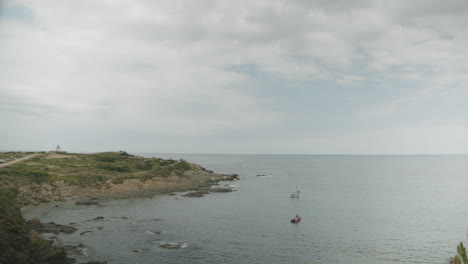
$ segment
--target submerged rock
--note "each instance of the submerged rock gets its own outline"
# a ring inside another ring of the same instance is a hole
[[[223,181],[234,181],[239,180],[239,175],[237,174],[233,174],[229,175],[224,175],[222,178]]]
[[[175,243],[169,242],[164,242],[160,244],[161,249],[162,248],[169,249],[175,249],[186,248],[187,246],[188,245],[184,242],[173,242]]]
[[[131,251],[138,253],[146,252],[149,250],[147,249],[134,249]]]
[[[104,220],[104,217],[103,216],[99,216],[94,218],[90,220],[87,221],[97,221]]]
[[[69,234],[73,233],[78,230],[77,228],[70,226],[65,225],[57,224],[53,222],[45,223],[41,223],[38,219],[34,219],[29,221],[28,222],[33,229],[40,233],[52,233],[56,235],[60,233],[64,233]]]
[[[157,230],[151,230],[153,231],[148,230],[146,232],[145,230],[145,235],[152,236],[156,235],[160,235],[161,233],[161,231]]]
[[[83,235],[87,233],[92,233],[92,231],[84,231],[79,234],[82,235]]]
[[[84,251],[86,247],[86,246],[80,243],[80,244],[75,246],[73,245],[66,245],[62,247],[67,251],[67,253],[74,255],[84,255]]]
[[[196,191],[198,192],[194,192],[188,193],[184,195],[181,196],[188,197],[204,197],[204,195],[210,193],[207,191]]]
[[[207,191],[212,192],[232,192],[233,190],[229,188],[215,187],[217,188],[208,188]]]
[[[83,201],[78,201],[74,204],[77,205],[85,205],[83,206],[92,205],[98,205],[99,203],[97,201],[93,200],[85,200]]]

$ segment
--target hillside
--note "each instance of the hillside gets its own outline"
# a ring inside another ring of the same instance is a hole
[[[21,205],[26,205],[57,200],[61,200],[79,196],[102,196],[113,197],[135,195],[144,195],[196,189],[209,186],[221,180],[229,180],[233,176],[220,175],[207,170],[200,166],[181,160],[166,160],[158,158],[147,158],[131,155],[125,152],[110,152],[91,154],[87,154],[56,152],[40,153],[0,153],[0,158],[8,160],[8,157],[23,158],[28,155],[32,157],[10,165],[6,163],[0,169],[0,186],[18,189],[18,200]]]

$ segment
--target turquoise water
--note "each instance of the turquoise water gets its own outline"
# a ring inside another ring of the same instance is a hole
[[[468,156],[330,156],[298,155],[210,155],[188,154],[138,154],[146,157],[181,158],[200,164],[208,169],[221,173],[238,173],[243,179],[232,183],[237,191],[230,193],[214,193],[202,198],[186,198],[179,196],[157,196],[153,198],[103,201],[100,206],[81,207],[65,201],[56,209],[52,203],[25,211],[25,217],[66,224],[76,221],[79,231],[70,235],[59,235],[60,243],[73,244],[83,243],[87,246],[86,253],[88,259],[106,260],[112,263],[335,263],[444,263],[454,254],[458,241],[467,241],[468,219]],[[180,243],[181,249],[165,249],[158,246],[164,243]],[[295,226],[288,221],[297,213],[302,217],[303,221]],[[297,187],[301,192],[301,199],[291,199],[290,195]],[[98,216],[105,216],[105,221],[87,221]],[[84,230],[93,232],[80,235]],[[256,177],[264,173],[267,177]]]

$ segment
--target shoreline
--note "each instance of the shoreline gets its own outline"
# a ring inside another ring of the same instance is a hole
[[[190,196],[189,194],[199,193],[198,190],[190,189],[184,189],[178,191],[170,192],[150,192],[132,191],[98,195],[94,197],[77,196],[62,200],[42,203],[35,205],[27,205],[20,208],[21,215],[28,225],[33,226],[34,231],[43,239],[50,242],[53,247],[59,250],[65,250],[68,261],[60,264],[111,264],[106,260],[97,260],[84,253],[88,248],[88,244],[84,242],[80,242],[75,240],[66,242],[60,239],[59,235],[74,233],[84,234],[88,232],[96,232],[87,230],[90,228],[81,229],[80,225],[76,226],[76,223],[44,222],[37,214],[42,211],[52,211],[64,206],[71,207],[105,206],[106,202],[117,200],[146,199],[151,199],[158,196],[165,197],[175,197],[175,199],[191,199],[191,197],[203,197],[201,196]],[[184,243],[178,243],[172,244],[168,242],[160,245],[161,248],[178,249],[184,245]],[[86,221],[92,221],[109,220],[98,213],[95,218]],[[205,189],[214,188],[227,189],[226,184],[219,188],[219,183],[214,183]],[[82,201],[90,201],[95,203],[88,205],[78,205],[77,203]],[[131,216],[123,216],[119,219],[131,219]],[[132,249],[133,252],[139,252],[143,249]],[[213,192],[201,191],[204,194],[210,194]],[[62,230],[73,229],[70,233]]]
[[[64,230],[73,230],[73,227],[52,223],[41,223],[39,219],[26,221],[22,214],[38,206],[45,206],[54,202],[75,202],[75,206],[90,205],[97,205],[99,201],[110,200],[154,197],[158,195],[168,195],[174,192],[188,192],[185,197],[201,197],[211,192],[227,192],[233,190],[229,188],[213,187],[223,181],[232,181],[239,180],[239,176],[235,174],[228,175],[215,173],[198,165],[181,160],[165,160],[158,158],[145,158],[128,154],[124,152],[112,152],[88,154],[46,152],[39,152],[26,159],[19,159],[13,163],[0,168],[0,244],[2,248],[0,255],[0,263],[48,263],[65,264],[74,263],[67,255],[78,248],[68,245],[55,246],[54,241],[41,235],[41,230],[46,230],[60,233]],[[22,241],[19,245],[12,241]]]

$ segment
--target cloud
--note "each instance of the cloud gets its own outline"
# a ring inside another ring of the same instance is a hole
[[[468,124],[439,123],[435,124],[411,126],[399,126],[361,131],[353,131],[349,133],[332,136],[326,136],[310,138],[303,138],[299,140],[293,139],[287,139],[279,142],[279,147],[287,153],[322,154],[397,154],[409,155],[416,154],[466,154],[465,150],[460,148],[460,145],[464,146],[468,146],[468,139],[464,136],[468,131]]]
[[[377,91],[373,101],[360,100],[351,110],[340,105],[332,108],[355,114],[356,121],[392,116],[406,109],[417,112],[411,105],[425,105],[437,98],[468,100],[466,94],[468,62],[468,36],[466,32],[468,7],[465,1],[451,1],[441,4],[436,1],[292,1],[279,0],[235,1],[184,1],[180,0],[90,1],[67,2],[47,0],[39,2],[19,0],[2,2],[0,16],[0,81],[1,120],[11,132],[17,127],[34,127],[39,124],[50,128],[59,124],[85,130],[110,131],[124,129],[153,133],[173,133],[183,135],[215,135],[234,131],[287,126],[289,116],[297,116],[297,109],[303,109],[303,116],[314,116],[317,112],[324,113],[323,119],[333,118],[322,104],[298,106],[288,94],[304,94],[314,99],[319,95],[324,97],[345,96],[351,92],[336,93],[335,87],[355,91],[355,98],[367,98],[362,87],[373,86]],[[285,85],[280,88],[271,87],[272,80]],[[245,71],[234,70],[248,64]],[[307,92],[296,87],[309,87]],[[272,89],[285,89],[280,94]]]

